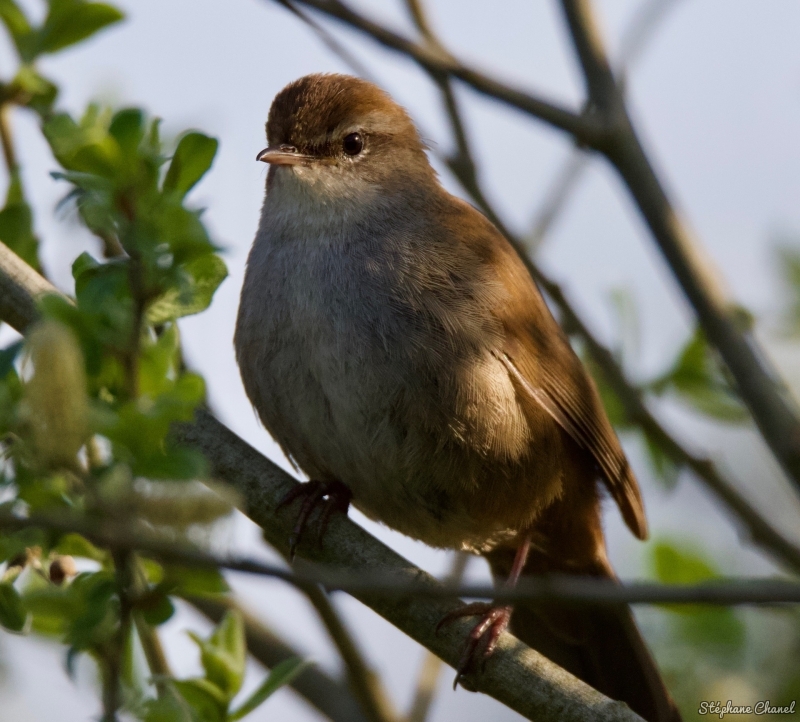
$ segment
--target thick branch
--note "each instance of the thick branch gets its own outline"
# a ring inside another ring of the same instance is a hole
[[[36,304],[39,297],[48,293],[58,293],[57,289],[15,254],[4,244],[0,241],[0,319],[22,333],[37,318],[38,312]]]
[[[626,705],[609,699],[505,632],[480,675],[466,677],[462,683],[472,689],[484,692],[529,719],[564,722],[642,721]],[[202,450],[209,461],[214,475],[232,485],[243,498],[242,511],[263,529],[266,540],[285,555],[289,554],[289,540],[295,520],[291,509],[277,510],[279,503],[297,481],[208,414],[201,412],[194,424],[183,425],[177,435],[179,439]],[[331,520],[322,546],[302,544],[299,555],[333,568],[349,569],[358,574],[376,572],[392,575],[398,583],[437,587],[437,581],[401,557],[347,518],[339,517]],[[472,627],[467,620],[458,620],[437,635],[435,626],[449,612],[461,606],[458,601],[423,598],[393,598],[364,592],[354,596],[453,667],[457,666],[464,640]],[[35,294],[56,290],[43,279],[26,287],[19,266],[25,262],[0,245],[0,319],[11,321],[4,316],[9,296],[4,288],[7,283],[20,292],[27,290],[30,296],[22,308],[33,312],[12,314],[20,323],[18,330],[24,329],[36,319]]]

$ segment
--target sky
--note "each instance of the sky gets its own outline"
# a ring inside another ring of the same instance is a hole
[[[735,297],[760,318],[759,335],[789,383],[800,388],[797,351],[777,336],[775,320],[781,297],[774,262],[774,239],[800,235],[800,56],[800,5],[782,0],[676,0],[630,76],[628,91],[633,118],[665,186]],[[210,173],[192,193],[231,271],[208,312],[181,323],[187,359],[206,376],[212,407],[227,425],[271,458],[285,464],[246,400],[233,357],[232,334],[245,260],[258,220],[267,169],[253,158],[265,144],[264,125],[272,98],[287,83],[309,72],[349,70],[295,18],[270,0],[121,0],[128,20],[88,43],[42,62],[42,70],[61,84],[60,106],[78,114],[93,98],[117,106],[137,105],[164,119],[164,129],[171,135],[193,126],[220,139],[220,152]],[[692,315],[619,179],[604,161],[594,158],[539,253],[539,261],[562,285],[601,337],[615,346],[619,332],[609,295],[622,288],[636,300],[641,328],[639,349],[627,367],[633,378],[646,379],[663,372],[692,327]],[[582,79],[556,2],[552,0],[428,0],[432,24],[456,56],[499,77],[576,109],[582,100]],[[512,228],[525,233],[572,148],[563,134],[459,86],[468,131],[488,194]],[[67,679],[57,652],[48,643],[0,635],[0,660],[15,660],[0,694],[0,720],[85,720],[98,713],[89,664],[79,667],[77,685]],[[767,574],[773,568],[746,545],[703,489],[687,475],[671,493],[654,481],[636,439],[623,439],[643,487],[654,538],[688,534],[709,549],[729,574]],[[788,529],[800,505],[750,429],[719,429],[666,402],[658,407],[666,423],[693,449],[712,455],[759,507]],[[53,209],[66,189],[47,174],[56,167],[30,115],[17,113],[14,124],[27,189],[35,207],[46,269],[61,289],[71,290],[70,262],[82,250],[98,251],[93,239]],[[353,33],[331,26],[385,87],[408,108],[435,149],[447,152],[451,144],[436,90],[417,67]],[[422,649],[352,599],[336,598],[368,658],[384,679],[401,709],[407,707],[422,656]],[[234,577],[234,586],[269,623],[327,670],[340,667],[319,623],[302,598],[278,583]],[[449,691],[450,671],[444,673],[432,720],[514,720],[519,718],[484,696]],[[642,575],[646,546],[634,541],[610,506],[605,519],[612,560],[623,579]],[[164,629],[171,663],[181,676],[199,670],[186,628],[207,629],[200,618],[184,608]],[[448,567],[450,557],[352,514],[353,518],[414,562],[438,574]],[[597,16],[614,58],[625,28],[643,0],[596,0]],[[222,548],[274,560],[252,525],[239,518],[217,533]],[[320,718],[289,691],[282,691],[251,719],[315,720]],[[361,0],[353,5],[410,35],[413,30],[398,0]],[[487,578],[482,562],[474,560],[467,573],[477,581]],[[14,67],[9,48],[0,45],[0,69]],[[445,187],[458,194],[458,184],[438,165]],[[251,689],[264,675],[254,664],[246,682]],[[39,0],[23,4],[41,14]]]

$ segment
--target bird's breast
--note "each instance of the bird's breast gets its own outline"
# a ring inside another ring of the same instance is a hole
[[[488,310],[495,299],[483,297],[465,282],[469,269],[451,259],[427,258],[412,234],[381,243],[381,233],[320,232],[310,244],[307,237],[292,239],[286,231],[276,232],[263,227],[250,256],[237,325],[237,355],[247,393],[273,437],[311,478],[338,479],[352,488],[356,507],[390,526],[435,546],[481,549],[515,533],[538,509],[540,494],[530,494],[531,504],[508,501],[528,474],[523,468],[530,451],[530,429],[517,402],[511,379],[492,351],[501,333]]]

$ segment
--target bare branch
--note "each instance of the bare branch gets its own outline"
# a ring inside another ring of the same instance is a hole
[[[539,211],[535,214],[531,229],[520,241],[528,254],[533,254],[540,246],[551,229],[555,221],[564,208],[571,193],[576,186],[578,181],[589,164],[590,157],[587,152],[579,148],[573,148],[555,177],[550,188],[546,194]]]
[[[314,31],[324,45],[347,64],[355,74],[374,83],[372,74],[364,64],[352,53],[328,30],[299,8],[290,0],[280,0],[283,5]]]
[[[374,22],[355,12],[338,0],[294,0],[294,4],[307,6],[319,11],[365,33],[381,44],[404,54],[429,71],[451,75],[463,81],[482,94],[497,98],[538,118],[557,128],[570,133],[582,142],[591,145],[601,142],[605,129],[591,118],[586,117],[534,96],[527,92],[499,82],[443,53],[432,47],[417,43]],[[287,0],[277,0],[282,6]]]
[[[37,299],[48,293],[60,293],[50,283],[0,241],[0,318],[22,334],[38,316]]]
[[[19,165],[14,146],[9,116],[13,106],[7,102],[0,102],[0,141],[7,170],[10,178],[19,172]]]
[[[267,626],[253,613],[232,597],[191,597],[186,600],[215,623],[219,623],[228,609],[236,609],[242,616],[245,626],[245,632],[248,652],[269,670],[286,659],[304,656],[300,652],[294,649]],[[312,666],[290,682],[290,686],[302,697],[333,722],[368,722],[346,683],[330,677],[316,666]]]
[[[391,699],[382,685],[378,676],[365,663],[363,656],[340,616],[324,591],[318,586],[307,586],[302,589],[318,613],[345,664],[350,688],[370,722],[388,722],[399,719],[391,704]]]
[[[617,63],[618,82],[622,81],[641,56],[656,30],[668,14],[677,4],[680,0],[646,0],[636,10],[621,39]]]
[[[717,348],[736,381],[739,393],[749,409],[765,440],[790,478],[800,488],[800,421],[796,409],[752,338],[747,338],[739,327],[733,308],[710,263],[691,236],[656,175],[633,127],[614,78],[596,24],[590,0],[560,0],[584,71],[591,100],[608,116],[608,121],[614,129],[611,142],[601,149],[621,174],[672,271],[694,309],[709,340]]]
[[[405,722],[425,722],[436,692],[438,680],[442,665],[442,661],[430,652],[426,652],[418,677],[415,695],[410,706],[410,710]],[[445,578],[446,583],[457,585],[461,583],[470,557],[467,553],[455,551],[450,571]]]

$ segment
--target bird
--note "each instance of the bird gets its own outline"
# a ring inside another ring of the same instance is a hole
[[[647,524],[638,483],[605,412],[596,387],[512,245],[481,212],[444,189],[427,156],[427,146],[407,111],[376,84],[343,74],[309,74],[289,84],[273,99],[266,124],[267,146],[256,158],[269,165],[259,225],[248,258],[233,341],[244,388],[262,423],[294,465],[310,477],[283,501],[301,503],[291,542],[292,554],[317,508],[322,531],[331,515],[354,506],[368,517],[431,546],[484,555],[497,579],[512,587],[522,574],[579,574],[614,580],[602,530],[601,507],[604,490],[614,499],[627,526],[639,540],[647,537]],[[468,604],[458,614],[478,617],[458,666],[456,680],[479,667],[508,625],[521,639],[607,695],[622,700],[651,722],[681,719],[628,608],[519,603],[515,606]]]

